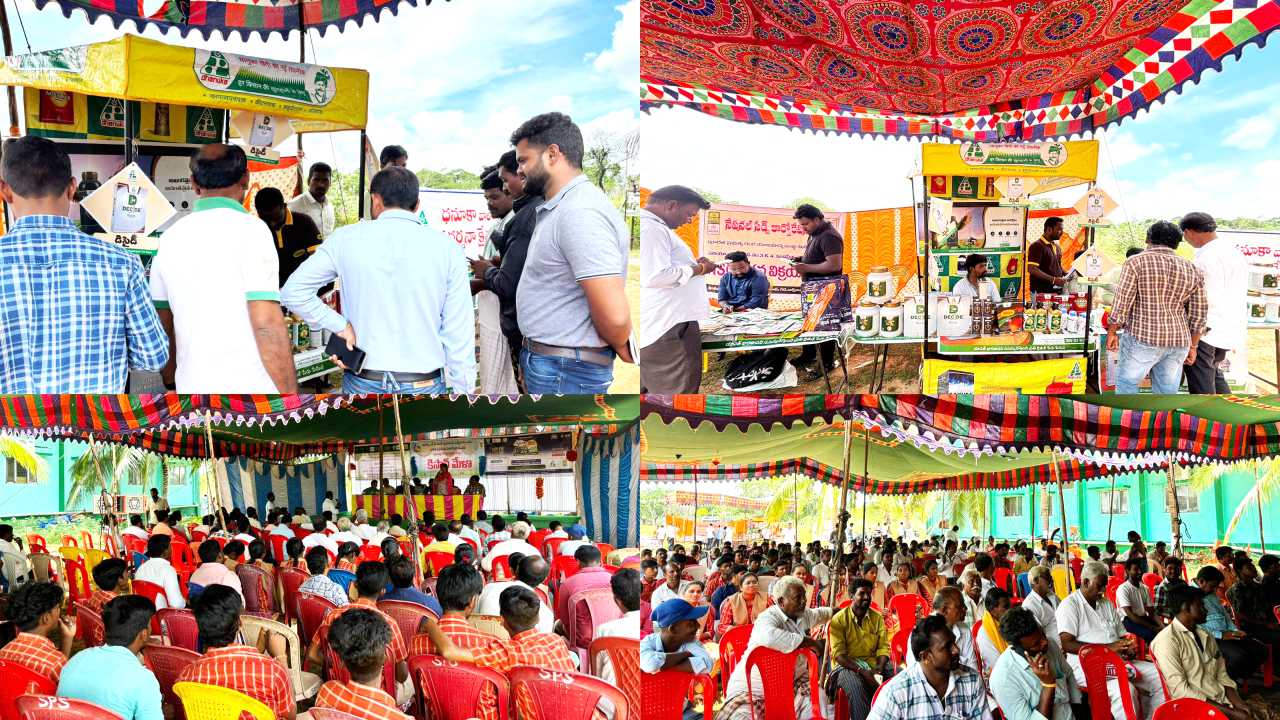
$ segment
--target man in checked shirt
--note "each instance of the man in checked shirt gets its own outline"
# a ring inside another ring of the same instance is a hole
[[[1174,253],[1183,237],[1177,225],[1161,220],[1150,227],[1147,234],[1147,250],[1126,260],[1121,271],[1110,316],[1107,344],[1108,352],[1118,353],[1116,388],[1117,394],[1136,394],[1142,378],[1150,373],[1153,392],[1157,394],[1176,394],[1179,390],[1184,365],[1194,365],[1198,343],[1205,329],[1208,305],[1202,274],[1193,263]]]

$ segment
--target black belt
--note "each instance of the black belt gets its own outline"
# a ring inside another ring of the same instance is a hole
[[[438,369],[429,373],[397,372],[370,370],[366,369],[354,374],[363,379],[378,382],[383,381],[385,376],[400,384],[422,382],[440,379],[442,375],[442,370]]]
[[[570,348],[548,345],[524,338],[522,347],[535,354],[578,360],[605,367],[612,367],[614,360],[614,352],[611,347],[595,348]]]

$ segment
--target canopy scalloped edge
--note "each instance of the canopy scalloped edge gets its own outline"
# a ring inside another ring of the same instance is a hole
[[[176,22],[103,9],[72,0],[35,0],[38,10],[50,5],[56,5],[63,16],[70,19],[75,11],[83,12],[89,25],[101,17],[107,18],[117,30],[131,21],[140,34],[151,25],[164,32],[176,28],[183,38],[195,31],[207,40],[215,33],[226,39],[236,34],[242,41],[256,35],[263,40],[269,40],[272,34],[278,33],[285,39],[298,28],[296,4],[286,9],[275,7],[258,8],[255,12],[279,16],[278,26],[235,27],[225,24],[226,10],[219,13],[225,20],[214,24],[200,25],[190,24],[189,18],[194,11],[188,12],[188,21]],[[335,17],[328,17],[305,25],[306,30],[318,30],[322,38],[331,26],[339,33],[345,31],[348,23],[353,22],[361,28],[366,20],[378,22],[385,11],[390,11],[393,16],[398,14],[399,6],[403,4],[428,6],[433,0],[356,0],[356,12]],[[229,4],[216,0],[192,0],[191,5],[200,7],[207,16],[209,7],[222,7]],[[324,8],[345,6],[351,3],[313,2],[313,6]],[[271,0],[271,5],[278,6],[280,0]]]
[[[1266,0],[1250,8],[1248,2],[1239,3],[1241,7],[1215,7],[1197,18],[1179,13],[1128,52],[1092,84],[1088,98],[1077,98],[1083,91],[1051,94],[939,116],[910,115],[792,97],[683,84],[642,74],[640,91],[642,111],[680,105],[717,117],[752,124],[776,125],[798,130],[866,137],[894,137],[914,140],[1027,141],[1084,137],[1131,117],[1172,92],[1179,95],[1186,83],[1196,83],[1209,68],[1221,73],[1225,57],[1239,58],[1249,45],[1265,46],[1267,37],[1280,26],[1280,0]]]

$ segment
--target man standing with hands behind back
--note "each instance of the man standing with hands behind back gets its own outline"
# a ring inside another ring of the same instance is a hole
[[[695,260],[692,252],[674,231],[696,217],[699,210],[709,208],[710,204],[695,191],[684,186],[667,186],[654,191],[640,214],[641,240],[641,391],[663,394],[690,394],[699,392],[702,373],[701,358],[700,321],[708,317],[709,305],[705,284],[699,278],[712,273],[718,266],[704,256]]]
[[[1195,266],[1203,273],[1205,294],[1208,301],[1207,326],[1197,346],[1194,362],[1185,366],[1185,374],[1190,394],[1226,394],[1232,392],[1220,368],[1229,350],[1245,348],[1247,337],[1247,316],[1239,310],[1247,303],[1249,275],[1247,260],[1230,241],[1217,239],[1215,218],[1202,211],[1186,214],[1179,223],[1184,238],[1195,250]]]

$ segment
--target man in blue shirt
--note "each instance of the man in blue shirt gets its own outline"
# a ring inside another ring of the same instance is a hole
[[[424,226],[417,214],[419,189],[418,177],[403,167],[388,167],[375,175],[370,186],[373,221],[338,228],[290,277],[281,292],[282,302],[310,325],[319,326],[343,338],[350,349],[358,347],[367,353],[363,368],[345,368],[342,389],[348,393],[388,392],[414,394],[472,393],[476,388],[476,367],[474,317],[466,260],[460,246],[442,232]],[[339,314],[316,296],[316,291],[337,278],[341,282],[343,314]]]
[[[29,136],[5,143],[0,194],[15,218],[7,234],[0,238],[0,393],[124,393],[129,368],[159,371],[169,359],[169,341],[160,324],[140,260],[122,248],[80,232],[68,215],[77,186],[68,155],[49,139]]]
[[[655,673],[664,670],[675,670],[700,674],[709,672],[713,663],[708,653],[696,639],[700,626],[700,619],[711,609],[706,606],[692,606],[687,601],[677,598],[665,602],[653,609],[651,618],[655,631],[641,640],[640,649],[640,667],[644,672]]]
[[[735,251],[727,254],[728,270],[720,279],[718,298],[721,309],[727,312],[737,312],[751,309],[768,307],[770,284],[767,277],[752,266],[745,252]]]
[[[57,696],[83,700],[102,706],[126,720],[163,720],[161,691],[157,678],[139,661],[139,653],[149,640],[151,619],[155,612],[153,604],[144,597],[137,595],[120,595],[104,605],[102,614],[105,630],[105,645],[79,651],[67,663],[62,671],[57,690]]]
[[[414,577],[414,566],[412,560],[405,556],[401,556],[388,562],[388,568],[393,589],[385,593],[379,600],[391,600],[409,602],[423,606],[435,614],[437,618],[441,616],[443,610],[436,598],[424,593],[413,585]]]
[[[720,586],[713,594],[710,600],[711,606],[718,615],[720,606],[724,600],[740,591],[744,577],[748,570],[747,566],[743,565],[733,565],[732,570],[731,581]]]

